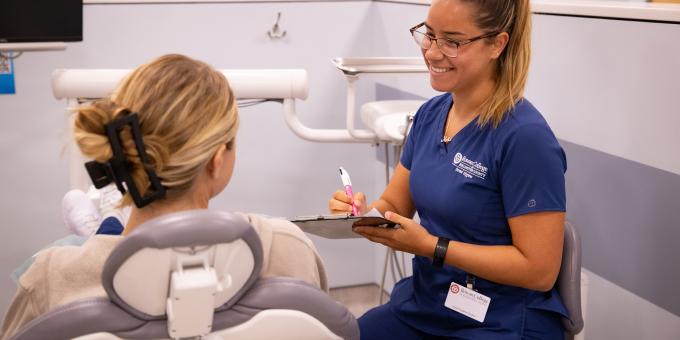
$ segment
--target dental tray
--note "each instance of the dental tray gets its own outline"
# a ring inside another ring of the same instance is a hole
[[[428,71],[426,65],[421,57],[366,57],[362,58],[335,58],[331,61],[346,75],[356,75],[362,73],[424,73]]]

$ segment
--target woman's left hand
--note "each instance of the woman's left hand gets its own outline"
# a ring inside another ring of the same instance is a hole
[[[385,213],[385,218],[400,225],[399,227],[395,228],[369,227],[354,227],[353,231],[374,242],[380,243],[396,250],[427,257],[432,257],[438,238],[430,234],[423,226],[408,218],[401,216],[396,213],[389,211]]]

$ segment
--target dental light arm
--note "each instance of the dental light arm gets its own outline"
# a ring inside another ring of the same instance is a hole
[[[308,95],[308,79],[306,70],[296,69],[262,69],[240,70],[221,70],[228,80],[238,100],[239,99],[306,99]],[[53,72],[52,79],[53,94],[57,99],[72,98],[79,98],[94,99],[109,96],[123,79],[132,70],[116,69],[58,69]]]
[[[299,120],[295,105],[295,99],[306,100],[309,89],[307,71],[300,69],[243,69],[221,70],[228,79],[237,99],[263,99],[280,100],[283,105],[285,121],[291,130],[302,139],[315,142],[366,143],[376,143],[380,138],[371,130],[359,130],[355,128],[356,94],[355,84],[360,74],[365,73],[391,74],[418,73],[428,72],[421,58],[337,58],[332,61],[345,74],[347,81],[347,96],[346,129],[317,129],[306,126]],[[52,87],[55,98],[69,100],[68,107],[73,108],[77,103],[76,99],[95,99],[110,96],[117,86],[130,71],[123,69],[56,69],[52,75]]]
[[[306,140],[317,142],[366,142],[352,137],[346,129],[316,129],[308,127],[299,120],[295,107],[295,99],[305,100],[308,95],[308,80],[307,71],[300,69],[239,69],[237,70],[221,70],[228,80],[237,99],[264,99],[281,100],[284,108],[285,121],[291,130],[299,137]],[[95,99],[110,96],[118,85],[131,70],[119,69],[58,69],[52,73],[52,87],[55,98],[60,99],[68,99],[70,108],[77,104],[74,99]]]

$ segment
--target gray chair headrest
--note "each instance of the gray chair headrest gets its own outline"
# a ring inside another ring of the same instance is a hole
[[[258,235],[244,218],[232,213],[204,210],[195,210],[175,213],[162,216],[142,224],[122,241],[110,255],[103,268],[102,283],[112,302],[136,317],[145,320],[161,319],[165,317],[166,300],[168,296],[170,276],[173,271],[177,271],[185,257],[195,258],[200,257],[214,267],[219,280],[224,283],[225,289],[216,295],[215,306],[218,310],[226,309],[246,291],[258,279],[262,265],[262,247]]]

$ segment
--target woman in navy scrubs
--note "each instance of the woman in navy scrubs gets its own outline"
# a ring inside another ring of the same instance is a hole
[[[411,32],[422,51],[434,89],[445,93],[428,101],[418,110],[399,165],[381,197],[369,205],[361,192],[351,198],[339,189],[328,204],[333,213],[349,213],[353,202],[362,214],[374,207],[402,227],[395,229],[368,227],[354,228],[356,232],[372,241],[416,255],[413,261],[413,275],[396,283],[389,303],[371,310],[359,319],[362,339],[563,339],[563,329],[559,319],[567,312],[554,286],[561,262],[564,215],[566,209],[565,184],[566,158],[553,133],[540,113],[523,95],[530,58],[530,15],[529,0],[433,0],[425,22],[412,27]],[[416,211],[421,224],[411,219]]]

